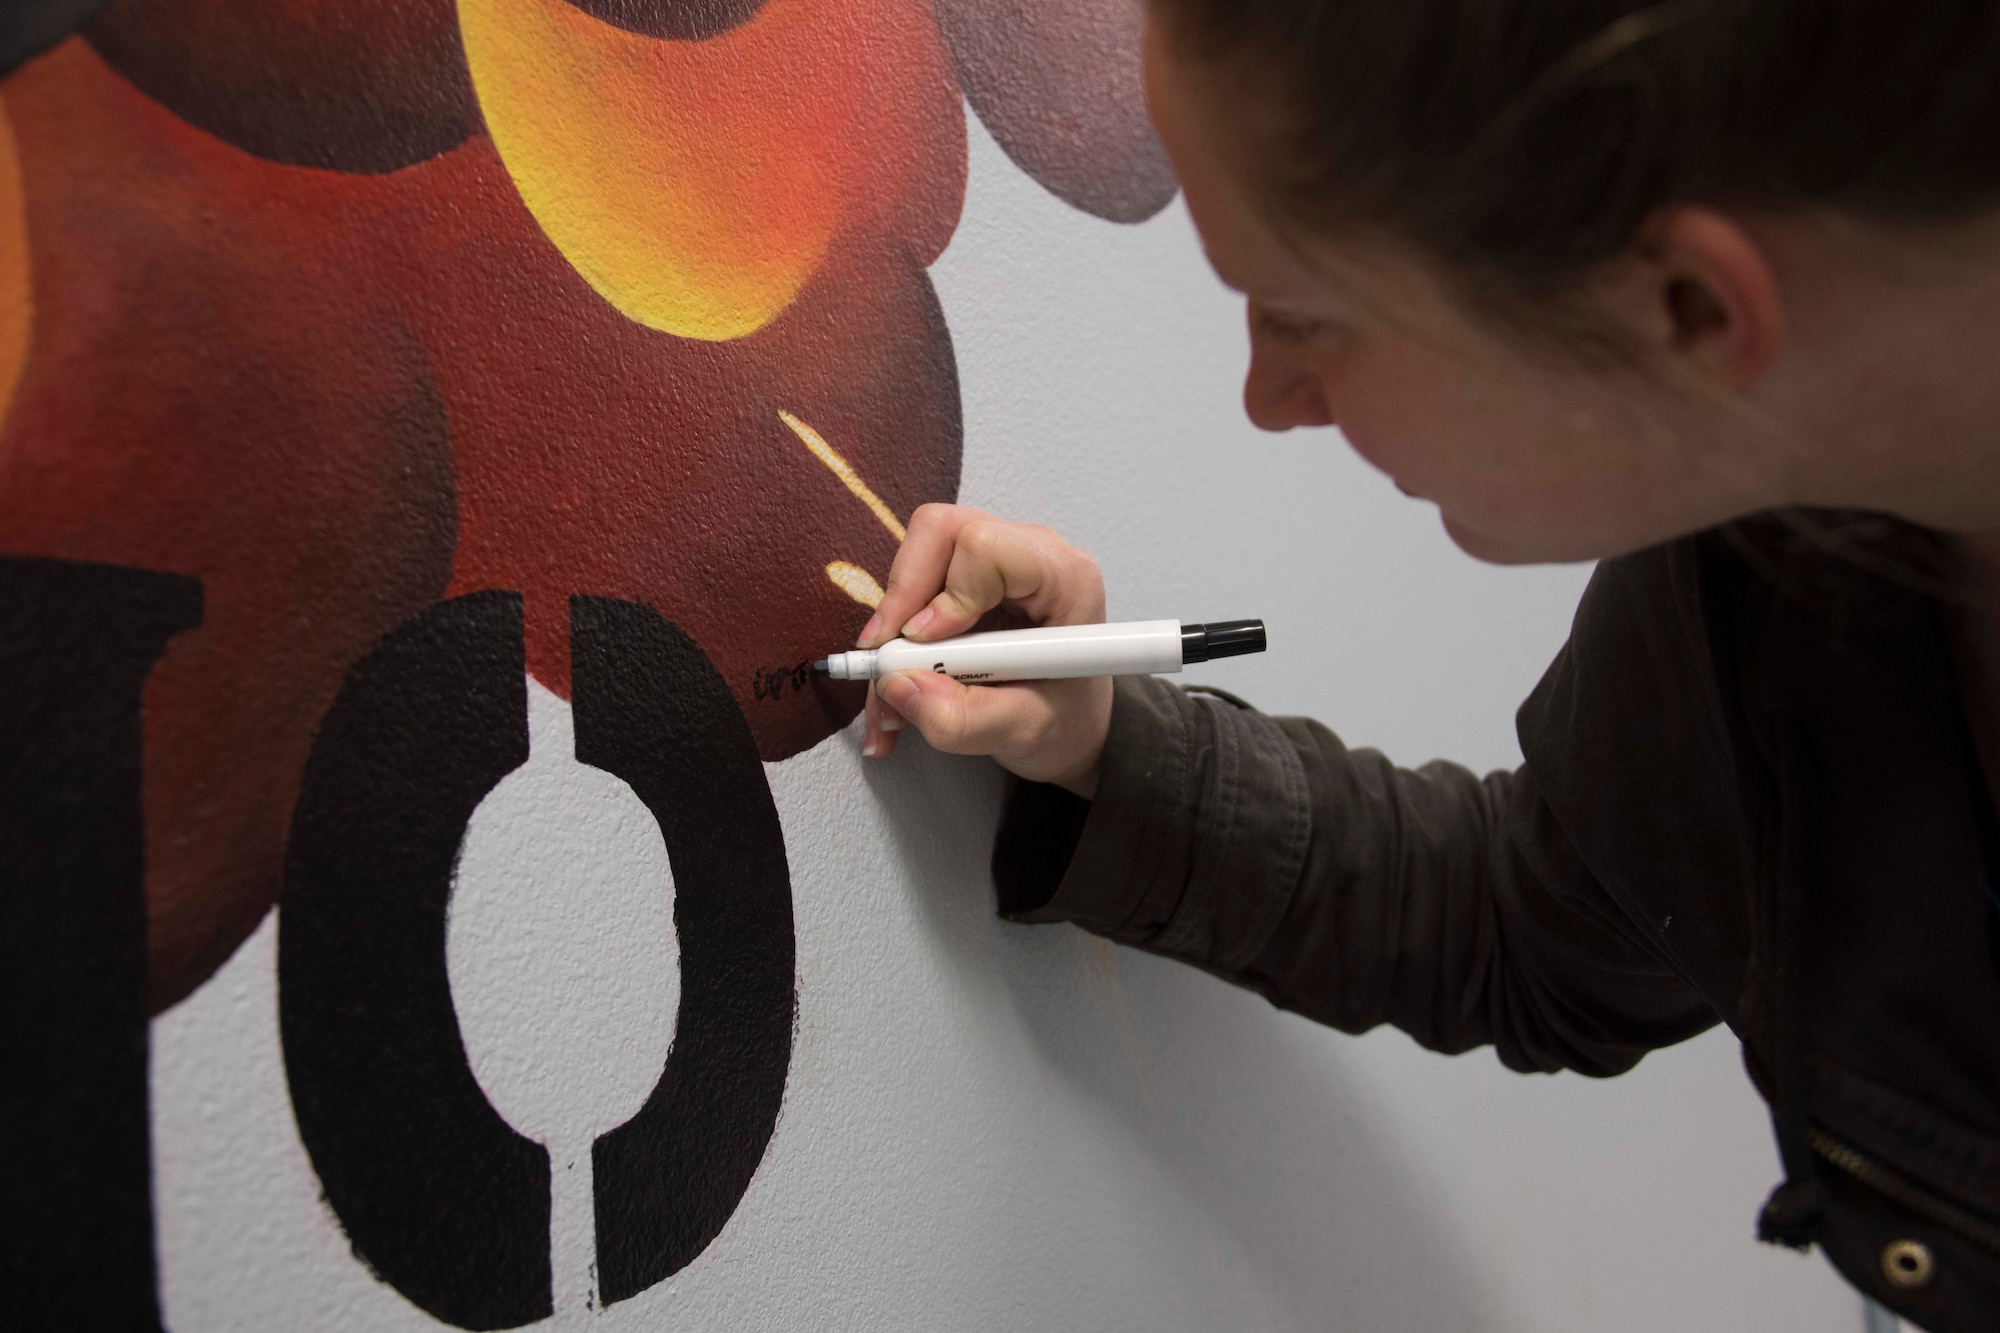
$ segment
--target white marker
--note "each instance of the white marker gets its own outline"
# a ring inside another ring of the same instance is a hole
[[[1240,620],[1183,626],[1177,619],[1125,623],[1043,627],[1020,630],[971,633],[926,644],[897,638],[874,650],[854,650],[814,661],[813,670],[837,680],[873,680],[903,670],[934,671],[968,684],[1012,681],[1179,672],[1183,665],[1266,650],[1266,633],[1262,620]]]

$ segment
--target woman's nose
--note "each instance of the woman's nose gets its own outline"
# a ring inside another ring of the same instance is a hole
[[[1303,426],[1330,426],[1334,421],[1319,379],[1308,366],[1253,339],[1251,359],[1244,386],[1244,405],[1251,423],[1267,431],[1280,432]]]

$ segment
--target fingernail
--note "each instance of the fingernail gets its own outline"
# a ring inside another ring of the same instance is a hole
[[[877,614],[869,619],[858,636],[857,645],[865,648],[871,645],[874,637],[880,627],[881,616]]]
[[[873,758],[877,756],[880,746],[878,738],[872,732],[866,739],[861,749],[861,755],[865,758]]]
[[[901,716],[886,711],[877,719],[877,729],[882,732],[891,732],[898,731],[905,726],[905,721]]]
[[[914,683],[899,673],[885,678],[877,683],[877,691],[889,705],[900,713],[906,713],[917,701],[920,692]]]
[[[904,624],[902,633],[904,637],[918,637],[937,617],[934,608],[925,607]]]

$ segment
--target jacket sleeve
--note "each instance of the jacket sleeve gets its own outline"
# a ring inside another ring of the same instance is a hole
[[[1390,1021],[1430,1048],[1453,1053],[1490,1043],[1511,1069],[1613,1075],[1632,1067],[1646,1051],[1684,1039],[1716,1023],[1715,1011],[1585,869],[1525,768],[1481,777],[1448,762],[1404,770],[1373,750],[1353,750],[1312,720],[1267,717],[1227,697],[1185,691],[1149,677],[1120,680],[1097,798],[1087,803],[1056,788],[1020,783],[1011,794],[994,850],[1001,914],[1019,922],[1070,921],[1112,939],[1183,960],[1264,995],[1276,1005],[1353,1033]]]

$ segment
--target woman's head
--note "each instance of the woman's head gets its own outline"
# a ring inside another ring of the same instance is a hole
[[[1896,418],[1960,347],[1923,349],[1889,326],[1900,319],[1962,337],[1988,313],[1987,336],[2000,336],[1984,222],[2000,207],[2000,5],[1962,0],[1688,0],[1650,5],[1624,0],[1151,0],[1147,67],[1156,116],[1217,269],[1250,296],[1254,359],[1245,397],[1253,419],[1271,428],[1331,421],[1403,486],[1438,502],[1455,537],[1476,554],[1498,559],[1576,558],[1613,552],[1775,503],[1854,503],[1897,458],[1833,458],[1863,444],[1830,437],[1868,427],[1867,414],[1833,402],[1867,363],[1884,419],[1940,428],[1974,424]],[[1918,353],[1902,376],[1882,353]],[[1912,258],[1942,246],[1949,264]]]

